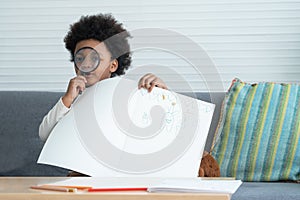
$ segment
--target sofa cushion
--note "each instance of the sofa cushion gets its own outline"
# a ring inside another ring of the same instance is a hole
[[[243,183],[233,195],[232,194],[231,200],[261,200],[259,199],[268,200],[296,200],[300,199],[300,184],[295,183],[277,182],[243,182]]]
[[[300,136],[300,85],[294,84],[265,83],[251,84],[245,83],[235,79],[225,98],[223,106],[221,119],[217,129],[212,150],[212,154],[219,163],[221,171],[221,176],[232,176],[245,181],[267,181],[290,180],[299,180],[300,176]]]
[[[53,92],[33,92],[1,91],[0,100],[0,119],[1,123],[0,130],[0,176],[66,176],[68,171],[64,169],[56,167],[44,165],[40,165],[36,163],[37,159],[42,148],[43,144],[38,135],[38,129],[43,117],[51,108],[56,102],[62,94]]]

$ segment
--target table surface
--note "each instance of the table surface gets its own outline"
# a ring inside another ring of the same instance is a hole
[[[181,200],[185,199],[192,200],[196,199],[199,200],[230,200],[230,194],[218,194],[196,193],[150,193],[142,191],[122,192],[81,192],[75,193],[38,190],[30,189],[30,186],[33,186],[53,182],[65,180],[67,178],[61,177],[0,177],[0,199],[10,200],[21,199],[25,199],[40,200],[47,199],[62,200],[60,199],[69,200],[75,200],[80,199],[95,200],[93,199],[102,200],[114,200],[118,199],[127,200],[142,200],[146,199],[169,200]]]

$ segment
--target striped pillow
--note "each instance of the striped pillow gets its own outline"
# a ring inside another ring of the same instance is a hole
[[[235,177],[244,181],[262,181],[299,180],[300,176],[300,92],[300,85],[294,84],[262,83],[254,84],[242,83],[239,79],[235,79],[225,97],[223,104],[221,116],[215,135],[211,153],[218,162],[220,166],[221,176]]]

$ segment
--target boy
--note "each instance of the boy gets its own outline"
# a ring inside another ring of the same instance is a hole
[[[60,119],[67,114],[72,107],[72,103],[85,88],[93,85],[99,81],[119,75],[123,75],[130,65],[131,63],[130,49],[127,38],[131,36],[128,34],[119,34],[122,33],[126,33],[121,23],[117,22],[111,14],[99,14],[98,15],[86,16],[82,16],[80,20],[72,25],[68,33],[64,39],[65,46],[71,54],[71,60],[75,65],[75,71],[77,75],[69,81],[68,87],[65,93],[43,119],[43,120],[39,128],[39,135],[41,139],[46,141],[51,131]],[[153,74],[145,74],[139,81],[138,88],[146,88],[150,93],[155,86],[165,89],[168,89],[164,82]],[[110,42],[108,39],[118,34],[122,37],[116,37],[116,41]],[[127,52],[119,56],[120,52]]]

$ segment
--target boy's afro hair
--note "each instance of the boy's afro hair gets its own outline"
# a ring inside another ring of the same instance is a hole
[[[94,39],[104,43],[112,55],[112,59],[118,59],[118,69],[110,76],[123,75],[130,65],[131,61],[130,47],[127,39],[131,36],[122,25],[122,23],[117,22],[115,18],[110,14],[97,14],[99,15],[82,16],[79,21],[75,23],[70,26],[70,30],[64,38],[65,46],[71,54],[71,61],[74,62],[74,53],[77,43],[83,40],[90,39]]]

